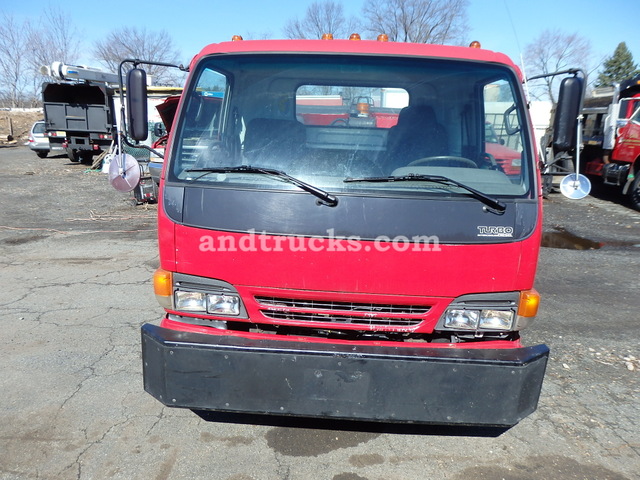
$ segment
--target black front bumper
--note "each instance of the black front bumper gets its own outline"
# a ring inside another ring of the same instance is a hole
[[[202,410],[333,418],[372,421],[423,423],[457,425],[512,426],[536,409],[549,352],[546,345],[509,349],[484,349],[384,347],[247,339],[242,337],[211,335],[180,332],[145,324],[142,328],[142,347],[145,390],[166,405]]]

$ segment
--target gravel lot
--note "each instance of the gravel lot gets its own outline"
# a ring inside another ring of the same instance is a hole
[[[536,286],[544,298],[538,319],[524,335],[525,344],[547,343],[552,351],[538,411],[508,431],[420,426],[400,426],[197,413],[164,407],[142,390],[139,325],[159,319],[162,313],[154,298],[149,278],[157,264],[154,205],[135,206],[128,195],[112,191],[105,176],[60,156],[41,160],[24,146],[0,148],[0,181],[2,196],[0,216],[0,319],[4,350],[0,360],[0,479],[191,479],[260,480],[283,479],[383,480],[401,479],[610,480],[636,479],[640,470],[640,312],[640,215],[613,198],[593,197],[571,202],[554,193],[546,202],[545,239]]]

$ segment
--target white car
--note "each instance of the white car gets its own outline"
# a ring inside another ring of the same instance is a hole
[[[33,125],[30,131],[27,144],[31,150],[32,150],[41,158],[45,158],[51,150],[48,137],[45,134],[45,121],[36,121]],[[62,152],[61,148],[57,147],[53,149]]]

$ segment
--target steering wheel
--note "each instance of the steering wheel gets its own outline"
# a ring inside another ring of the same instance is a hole
[[[348,123],[347,119],[343,118],[339,118],[330,123],[330,126],[347,126],[348,124]]]
[[[471,160],[463,157],[444,155],[440,156],[434,156],[421,158],[413,161],[408,164],[408,166],[412,166],[434,164],[438,164],[441,166],[448,166],[474,168],[478,168],[477,164]]]
[[[484,153],[482,157],[482,158],[486,165],[488,165],[490,169],[496,170],[500,170],[500,168],[497,163],[495,158],[493,155],[488,153]]]

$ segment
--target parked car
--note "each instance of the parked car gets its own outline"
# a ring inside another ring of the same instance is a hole
[[[31,150],[35,151],[39,158],[46,158],[51,150],[48,137],[45,134],[45,121],[36,121],[33,125],[30,131],[27,144]],[[60,150],[62,153],[62,149],[58,148],[54,148],[53,150]]]

